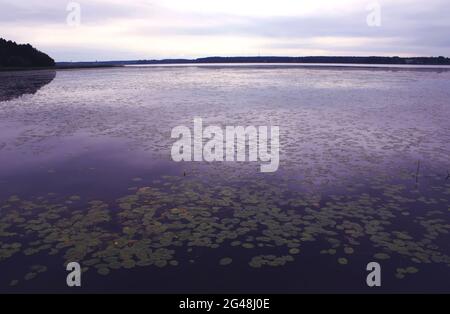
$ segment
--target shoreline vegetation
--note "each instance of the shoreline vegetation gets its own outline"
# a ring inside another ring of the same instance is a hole
[[[68,68],[107,67],[131,65],[160,65],[195,64],[264,64],[320,64],[371,65],[425,65],[440,66],[438,65],[450,66],[450,58],[444,57],[413,57],[409,58],[395,57],[379,57],[375,56],[369,57],[345,56],[318,56],[296,57],[262,56],[244,56],[240,57],[210,57],[194,59],[171,59],[149,60],[134,60],[112,61],[78,62],[60,62],[56,63],[57,68],[61,69]]]
[[[18,44],[12,41],[8,41],[0,37],[0,70],[25,69],[47,68],[51,68],[55,66],[55,61],[51,57],[44,53],[38,50],[29,44]]]
[[[289,64],[296,65],[309,64],[352,65],[395,65],[450,66],[450,58],[441,56],[437,57],[413,57],[405,58],[396,56],[392,57],[371,56],[367,57],[357,56],[310,56],[302,57],[268,56],[208,57],[204,58],[190,59],[176,59],[142,60],[106,61],[84,62],[56,62],[48,55],[40,51],[28,44],[20,44],[0,38],[0,72],[5,71],[16,71],[50,69],[85,69],[119,67],[129,65],[152,65],[203,64]]]

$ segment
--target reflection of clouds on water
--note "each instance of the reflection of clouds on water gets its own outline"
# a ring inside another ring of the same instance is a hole
[[[170,136],[172,128],[178,125],[192,126],[193,117],[203,117],[205,125],[279,125],[281,145],[280,170],[312,183],[332,181],[353,174],[359,177],[380,171],[389,172],[390,168],[397,169],[397,162],[413,166],[421,158],[425,164],[444,164],[448,162],[450,135],[448,123],[450,112],[447,107],[450,73],[429,70],[355,69],[279,67],[216,67],[165,67],[62,71],[48,89],[31,98],[18,99],[0,106],[3,119],[26,124],[26,130],[17,137],[12,145],[47,153],[51,140],[83,132],[96,137],[104,136],[130,140],[138,147],[165,160],[170,160],[170,149],[173,142]],[[255,174],[254,164],[192,163],[185,166],[209,170],[219,174]]]
[[[42,71],[34,71],[12,72],[0,72],[0,101],[7,101],[12,100],[26,94],[34,94],[40,89],[44,86],[52,82],[56,75],[56,71],[52,70],[44,70]]]

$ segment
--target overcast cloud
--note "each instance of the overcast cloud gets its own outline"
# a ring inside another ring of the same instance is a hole
[[[132,1],[106,0],[87,0],[75,1],[81,5],[81,25],[71,27],[65,22],[69,13],[66,9],[70,1],[56,0],[0,0],[0,37],[23,43],[30,43],[54,57],[58,61],[141,59],[215,56],[256,55],[288,55],[293,56],[316,55],[355,55],[450,56],[450,0],[382,0],[378,1],[364,0],[226,0],[136,0]],[[381,7],[381,27],[368,27],[366,20],[370,12],[366,6],[377,1]]]

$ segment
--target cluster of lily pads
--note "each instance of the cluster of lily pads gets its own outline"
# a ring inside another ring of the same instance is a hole
[[[353,254],[370,251],[376,260],[389,260],[393,255],[402,257],[410,263],[397,271],[396,277],[400,279],[417,272],[419,264],[441,263],[450,266],[448,244],[450,224],[448,219],[450,184],[446,183],[434,187],[440,198],[411,194],[400,184],[385,184],[383,178],[374,178],[370,189],[353,186],[355,193],[329,194],[308,193],[290,188],[288,182],[259,179],[225,184],[205,182],[194,177],[165,176],[149,184],[143,180],[133,180],[133,192],[112,202],[85,199],[77,195],[61,197],[53,193],[26,201],[15,194],[0,205],[0,263],[19,254],[25,255],[46,254],[61,258],[61,264],[78,261],[85,271],[94,271],[103,276],[120,269],[130,269],[136,267],[176,267],[187,261],[185,257],[198,248],[217,249],[226,246],[235,250],[254,251],[253,257],[248,260],[248,265],[255,268],[284,266],[302,256],[302,245],[309,242],[325,243],[325,248],[319,249],[318,253],[331,255],[341,265],[351,264]],[[48,269],[42,265],[32,265],[22,280],[31,280]],[[218,266],[233,265],[233,257],[225,256],[218,262]],[[14,279],[9,283],[13,286],[19,284],[22,279]],[[419,208],[414,214],[412,208]],[[188,261],[195,262],[195,257]]]

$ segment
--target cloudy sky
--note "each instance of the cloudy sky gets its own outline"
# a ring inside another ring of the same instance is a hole
[[[76,0],[81,10],[80,21],[77,25],[77,6],[63,0],[0,0],[0,37],[23,43],[29,43],[48,53],[58,61],[82,61],[169,58],[189,58],[209,56],[264,55],[300,56],[309,55],[351,55],[450,56],[450,0],[442,0],[269,0]],[[381,25],[376,26],[379,9]]]

